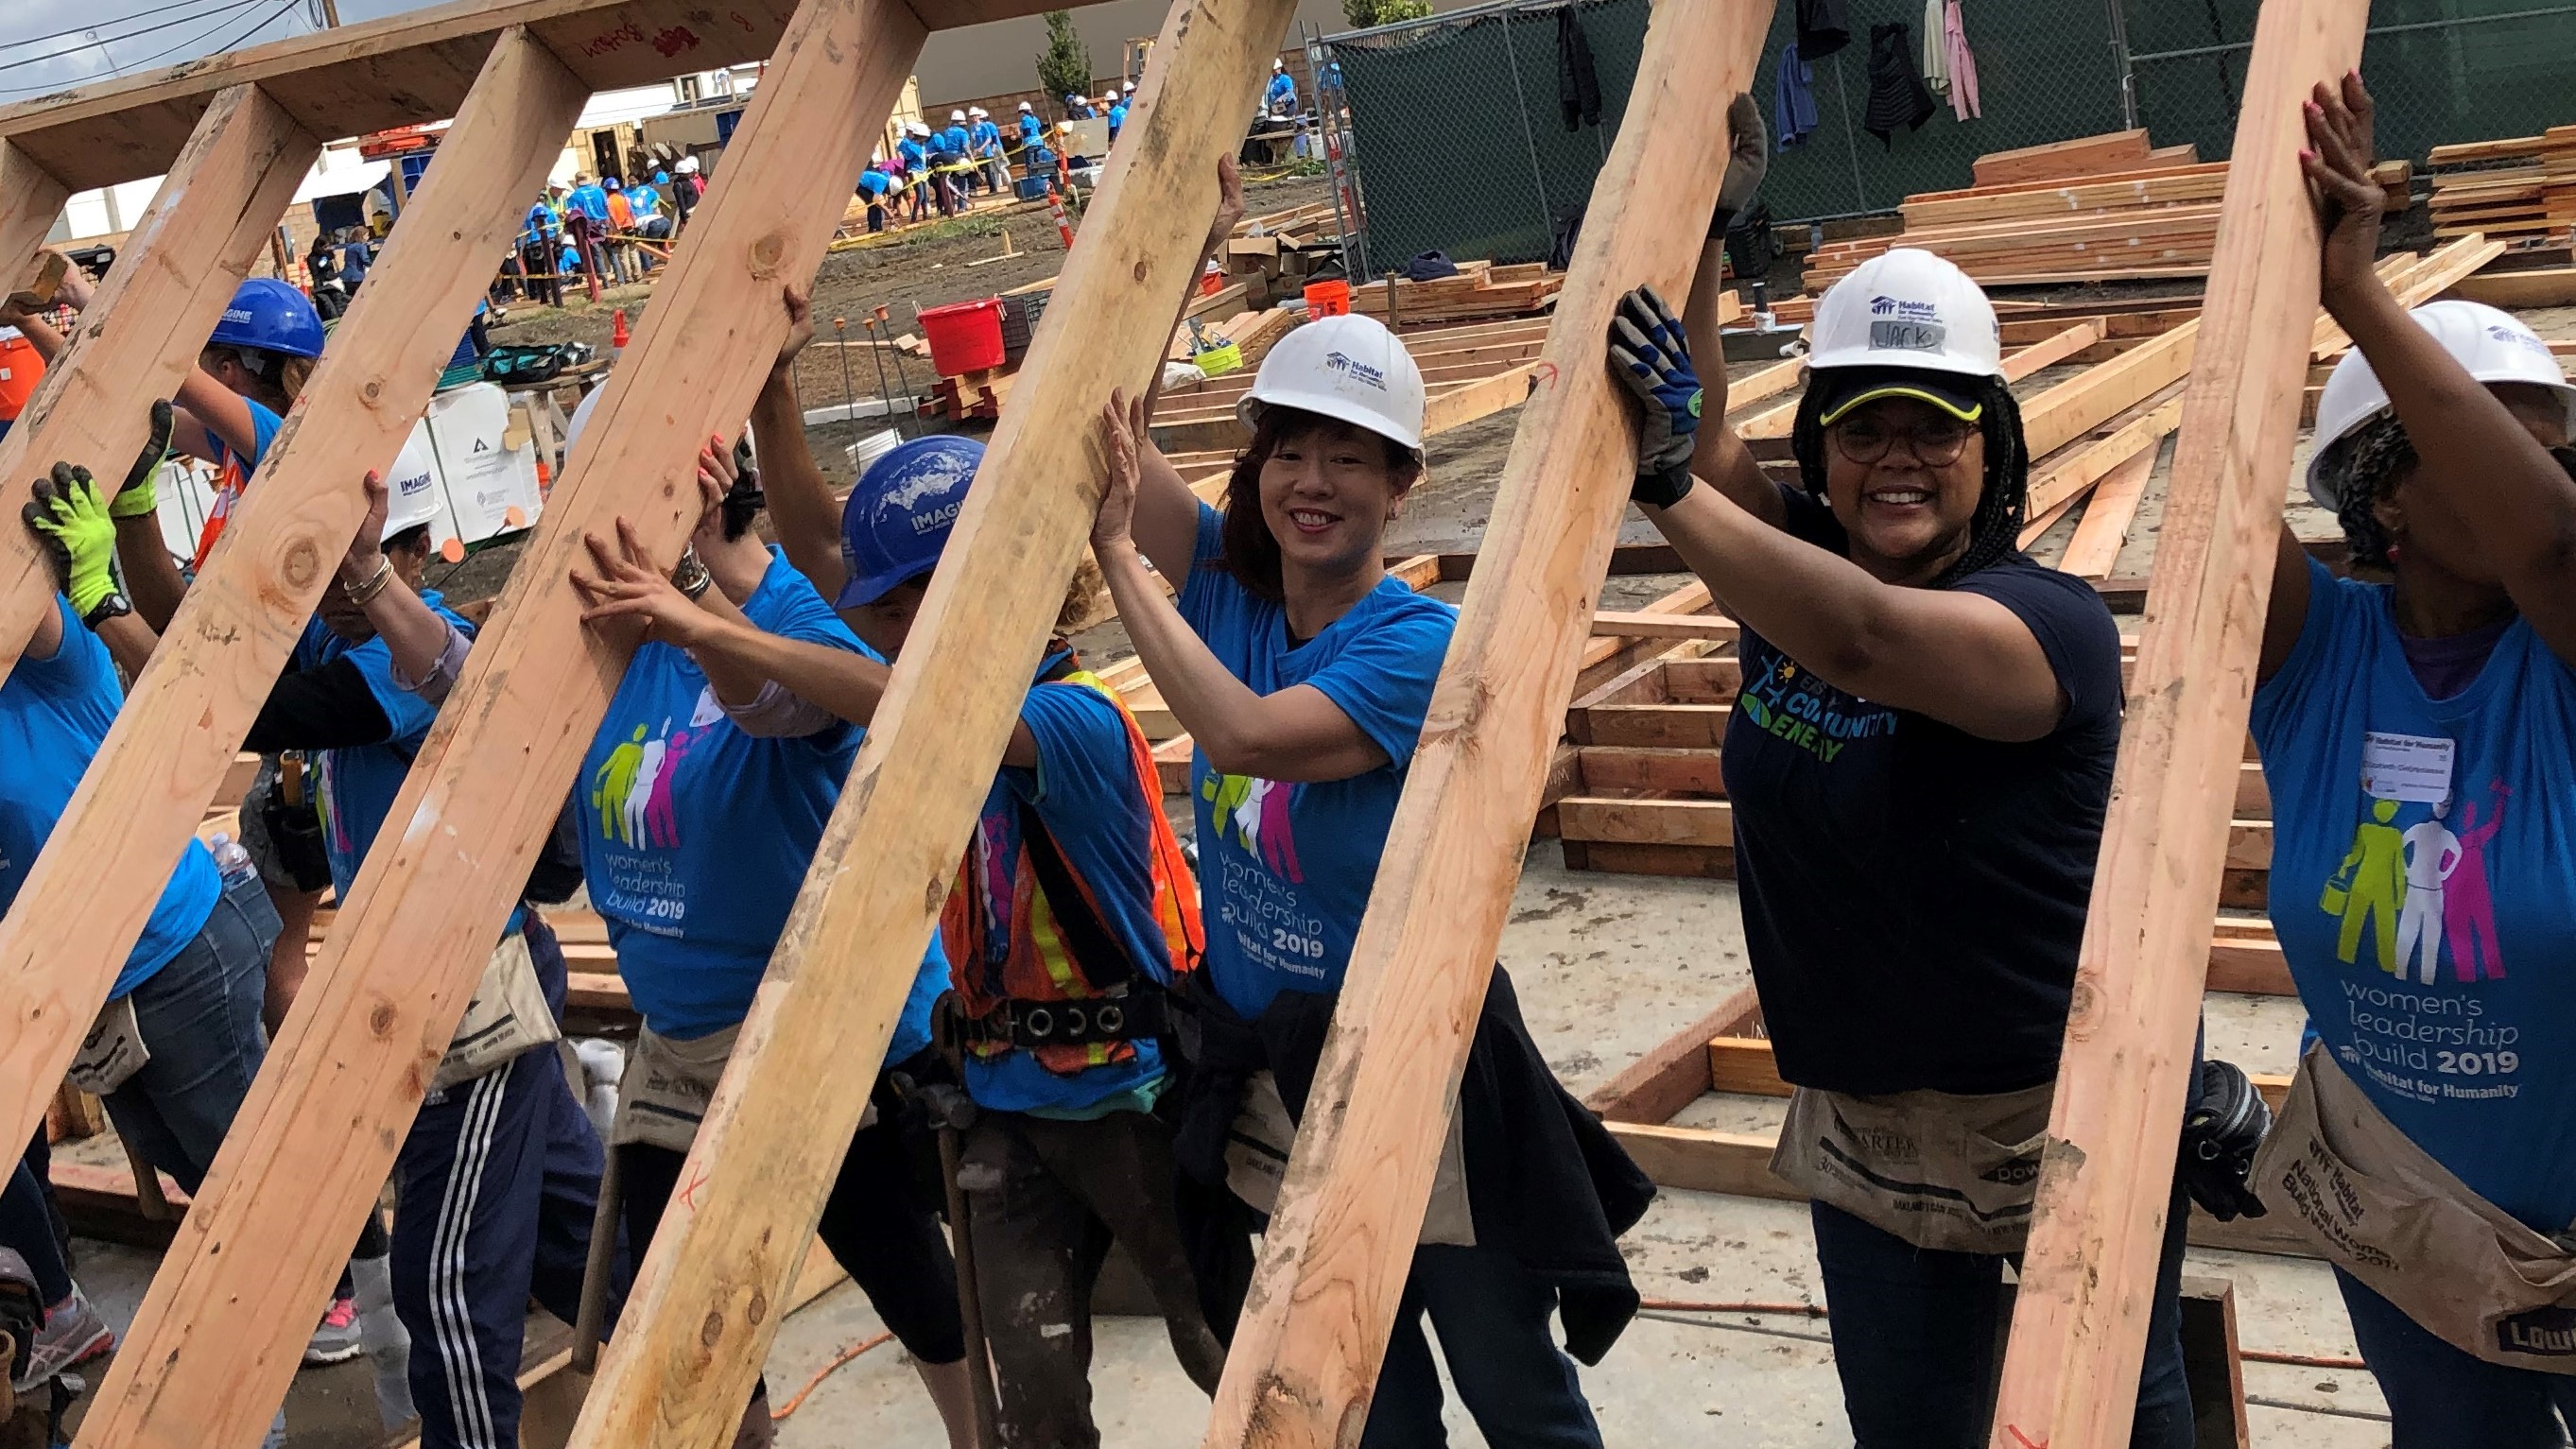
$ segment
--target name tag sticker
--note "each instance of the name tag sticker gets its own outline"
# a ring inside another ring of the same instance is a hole
[[[2439,805],[2451,799],[2456,743],[2450,739],[2370,732],[2365,737],[2362,770],[2363,789],[2375,799]]]

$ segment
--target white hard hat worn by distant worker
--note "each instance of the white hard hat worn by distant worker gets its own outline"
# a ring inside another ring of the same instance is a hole
[[[951,119],[954,122],[961,122],[967,119],[966,113],[961,109],[957,110],[952,110]]]
[[[1395,334],[1371,316],[1348,314],[1319,318],[1291,330],[1264,358],[1252,388],[1238,405],[1238,417],[1246,426],[1257,428],[1263,411],[1273,406],[1297,409],[1346,422],[1387,438],[1417,455],[1421,451],[1426,392],[1418,366]]]
[[[1033,108],[1030,102],[1024,101],[1018,103],[1018,111],[1024,113],[1033,113]]]
[[[2409,315],[2481,384],[2517,383],[2549,388],[2566,404],[2571,425],[2576,427],[2576,386],[2571,386],[2547,344],[2519,319],[2495,307],[2464,300],[2445,300],[2414,308]],[[2329,467],[2340,444],[2391,408],[2390,399],[2367,359],[2357,347],[2343,354],[2320,394],[2306,480],[2310,496],[2320,507],[2339,511],[2340,470]]]
[[[1808,330],[1810,372],[1826,389],[1820,421],[1828,427],[1862,404],[1901,396],[1924,402],[1968,423],[1981,419],[1986,383],[2002,381],[1999,325],[1991,303],[1980,287],[1952,262],[1917,248],[1893,248],[1855,268],[1820,298]]]

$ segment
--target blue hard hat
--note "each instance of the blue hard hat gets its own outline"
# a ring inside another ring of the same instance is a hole
[[[849,578],[835,602],[836,609],[870,605],[896,586],[931,570],[939,559],[985,451],[983,443],[955,435],[929,435],[902,444],[869,466],[844,506],[842,551]]]
[[[312,302],[297,288],[273,278],[253,278],[241,283],[208,340],[208,345],[245,347],[307,358],[319,358],[324,342],[324,330]]]

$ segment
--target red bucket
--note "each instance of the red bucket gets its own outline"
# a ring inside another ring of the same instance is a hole
[[[996,297],[924,310],[920,314],[920,323],[937,374],[951,377],[1002,366],[1006,358],[1002,329],[1002,303]]]

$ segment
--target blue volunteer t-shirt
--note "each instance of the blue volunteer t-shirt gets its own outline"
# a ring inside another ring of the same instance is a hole
[[[894,187],[895,183],[892,177],[873,168],[862,173],[857,182],[857,193],[867,197],[872,201],[883,196]]]
[[[1001,143],[1000,130],[991,120],[976,122],[970,130],[970,142],[979,155],[997,151]]]
[[[1007,873],[1021,852],[1020,804],[1031,806],[1075,876],[1087,885],[1104,921],[1148,977],[1169,986],[1168,947],[1152,911],[1150,794],[1138,783],[1124,718],[1111,700],[1095,688],[1075,683],[1041,683],[1029,690],[1019,714],[1036,740],[1041,763],[1035,770],[1003,768],[984,804],[977,826],[997,879],[969,882],[997,949],[1012,939],[1015,882]],[[1138,1039],[1131,1059],[1059,1076],[1022,1049],[989,1059],[966,1057],[968,1093],[983,1107],[1011,1111],[1075,1111],[1159,1080],[1164,1070],[1156,1042]],[[998,995],[999,963],[985,967]],[[977,970],[977,963],[955,962],[955,971]]]
[[[2576,1223],[2576,871],[2576,674],[2519,618],[2505,631],[2476,680],[2451,700],[2428,700],[2406,662],[2387,587],[2337,579],[2311,559],[2311,602],[2296,646],[2281,671],[2256,690],[2251,721],[2275,815],[2270,912],[2314,1032],[2388,1120],[2481,1196],[2544,1235]]]
[[[1252,595],[1222,568],[1222,513],[1202,504],[1194,562],[1178,604],[1184,617],[1235,677],[1263,696],[1303,683],[1321,691],[1388,755],[1391,763],[1350,779],[1300,784],[1218,774],[1198,751],[1191,768],[1211,983],[1228,1004],[1246,1017],[1257,1016],[1282,989],[1328,994],[1339,988],[1441,664],[1456,622],[1456,609],[1388,579],[1315,637],[1299,645],[1290,641],[1284,609]]]
[[[724,713],[703,673],[684,650],[650,642],[637,648],[585,760],[574,792],[591,903],[603,917],[633,1004],[653,1032],[677,1040],[700,1038],[745,1018],[862,740],[859,728],[841,722],[802,738],[762,738],[744,732]],[[781,637],[876,657],[838,619],[813,586],[773,547],[770,566],[742,611],[755,626]],[[929,1010],[948,978],[935,931],[893,1036],[887,1060],[898,1063],[929,1045]]]
[[[966,152],[971,142],[968,128],[961,124],[948,127],[937,134],[939,150],[961,154]]]
[[[1034,114],[1021,114],[1018,125],[1023,145],[1036,145],[1044,136],[1044,124]]]
[[[380,636],[353,646],[317,617],[310,620],[291,660],[297,670],[313,670],[345,658],[358,670],[391,729],[383,743],[316,751],[319,780],[316,797],[323,826],[323,840],[336,892],[344,902],[436,718],[437,708],[397,682],[389,647]],[[437,591],[424,591],[421,598],[438,614],[471,637],[475,627],[445,606]],[[514,907],[503,935],[522,928],[524,908]]]
[[[122,691],[106,646],[72,614],[68,601],[57,595],[56,608],[62,624],[62,641],[50,659],[26,653],[0,686],[0,912],[12,905],[28,873],[63,812],[122,704]],[[183,848],[174,871],[108,996],[119,999],[153,976],[202,932],[221,893],[221,882],[209,851],[193,837]]]

